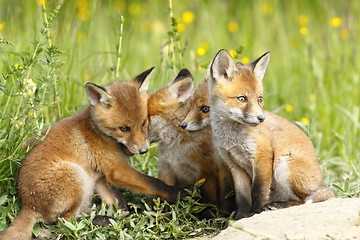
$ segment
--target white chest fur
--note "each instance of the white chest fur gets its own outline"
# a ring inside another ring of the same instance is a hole
[[[156,118],[152,119],[152,123],[150,127],[150,136],[151,140],[155,140],[160,141],[159,146],[158,153],[159,167],[167,166],[174,173],[175,173],[178,180],[185,185],[190,184],[198,180],[200,173],[200,168],[196,162],[191,161],[190,154],[196,144],[197,143],[189,142],[187,143],[181,142],[180,134],[176,128],[172,124],[165,122],[167,121],[159,116],[156,116]]]
[[[234,121],[229,120],[225,119],[217,114],[212,112],[211,118],[211,122],[213,130],[214,140],[214,144],[221,157],[230,165],[235,164],[239,166],[244,169],[251,178],[253,177],[253,165],[254,157],[256,149],[256,144],[255,139],[250,136],[244,129],[240,124]]]
[[[177,178],[181,183],[186,184],[191,184],[199,179],[200,175],[200,169],[197,163],[191,160],[190,155],[194,147],[192,143],[186,144],[182,143],[181,145],[177,139],[173,139],[172,143],[166,144],[160,143],[159,148],[159,160],[160,164],[163,162],[175,173]]]

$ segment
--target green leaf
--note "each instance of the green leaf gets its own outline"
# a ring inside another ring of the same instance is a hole
[[[70,222],[65,220],[64,221],[64,226],[73,231],[77,231],[77,227]]]
[[[4,195],[0,197],[0,206],[1,206],[8,200],[8,196],[6,195]]]

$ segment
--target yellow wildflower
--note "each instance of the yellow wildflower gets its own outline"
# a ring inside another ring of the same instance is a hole
[[[88,21],[90,18],[91,14],[89,8],[89,0],[77,0],[76,4],[76,8],[77,12],[76,17],[79,21]]]
[[[272,2],[263,2],[260,7],[261,11],[264,15],[270,15],[272,14],[274,10],[274,6]]]
[[[341,26],[342,25],[342,21],[340,17],[335,17],[330,20],[330,25],[333,27],[337,28]]]
[[[77,12],[76,17],[79,21],[88,21],[90,18],[91,13],[90,12],[88,9],[84,9],[86,10],[79,11]]]
[[[304,118],[300,118],[302,119],[300,120],[302,124],[307,125],[310,123],[309,119],[305,117],[302,117]]]
[[[48,0],[37,0],[37,5],[44,7],[46,5],[47,1]]]
[[[184,23],[178,23],[177,26],[177,31],[180,32],[180,33],[185,31],[186,27]]]
[[[85,82],[89,79],[89,75],[85,73],[83,76],[83,81]]]
[[[19,64],[14,64],[15,69],[16,68],[19,68]]]
[[[199,180],[198,179],[197,183],[204,183],[206,180],[206,178],[203,178]]]
[[[140,14],[142,10],[140,5],[136,3],[133,3],[129,5],[128,10],[131,15],[136,16],[134,15],[138,15]]]
[[[229,51],[229,52],[232,58],[236,58],[237,57],[237,53],[236,50],[232,49]]]
[[[290,104],[286,104],[285,107],[285,111],[290,113],[291,112],[293,111],[293,106]]]
[[[230,21],[227,26],[228,31],[232,33],[237,32],[239,30],[239,26],[237,22],[233,21]]]
[[[209,43],[207,42],[203,42],[199,45],[201,46],[197,49],[197,54],[198,56],[202,56],[206,54],[209,49]]]
[[[309,18],[305,15],[301,15],[298,17],[298,21],[299,25],[304,26],[306,26],[309,22]]]
[[[6,24],[4,23],[6,22],[0,22],[0,30],[1,32],[4,28],[5,29]]]
[[[200,47],[197,49],[197,54],[198,56],[202,56],[205,55],[206,51],[204,48]]]
[[[348,39],[350,34],[349,33],[348,29],[344,28],[345,29],[342,29],[340,33],[340,37],[343,39]]]
[[[76,8],[79,10],[83,10],[88,8],[89,6],[89,0],[77,0],[76,3]]]
[[[182,15],[182,20],[185,24],[189,24],[193,22],[195,18],[195,14],[191,11],[185,11]]]
[[[308,28],[306,27],[300,27],[299,32],[301,35],[306,36],[308,33]]]
[[[241,60],[242,63],[245,64],[246,64],[250,63],[250,59],[247,57],[243,57]]]

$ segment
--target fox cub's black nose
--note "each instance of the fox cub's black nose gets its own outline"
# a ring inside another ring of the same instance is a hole
[[[187,127],[187,123],[186,122],[182,122],[180,125],[181,128],[185,129]]]
[[[141,154],[145,154],[148,150],[148,148],[143,148],[139,150],[140,155]]]
[[[265,120],[265,116],[264,115],[260,115],[256,118],[258,118],[259,122],[263,122]]]

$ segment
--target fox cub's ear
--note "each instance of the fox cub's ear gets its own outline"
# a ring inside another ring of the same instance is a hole
[[[111,105],[112,97],[108,94],[105,88],[89,82],[89,83],[86,84],[86,93],[89,99],[90,103],[90,104],[94,106],[98,104],[102,104],[106,107],[112,106]]]
[[[270,52],[267,52],[253,62],[247,65],[247,66],[251,68],[254,74],[259,81],[262,81],[270,59]]]
[[[147,70],[136,76],[133,80],[135,83],[139,85],[139,89],[138,87],[139,93],[146,92],[148,89],[150,78],[155,67],[152,67]]]
[[[181,69],[177,76],[174,80],[169,87],[170,97],[171,97],[180,101],[180,102],[184,102],[191,96],[193,89],[194,85],[194,81],[193,77],[191,73],[188,69],[184,68],[182,69]]]
[[[231,81],[232,77],[237,70],[236,65],[229,52],[223,49],[219,51],[213,60],[210,67],[210,73],[214,81],[221,80],[226,80]]]

